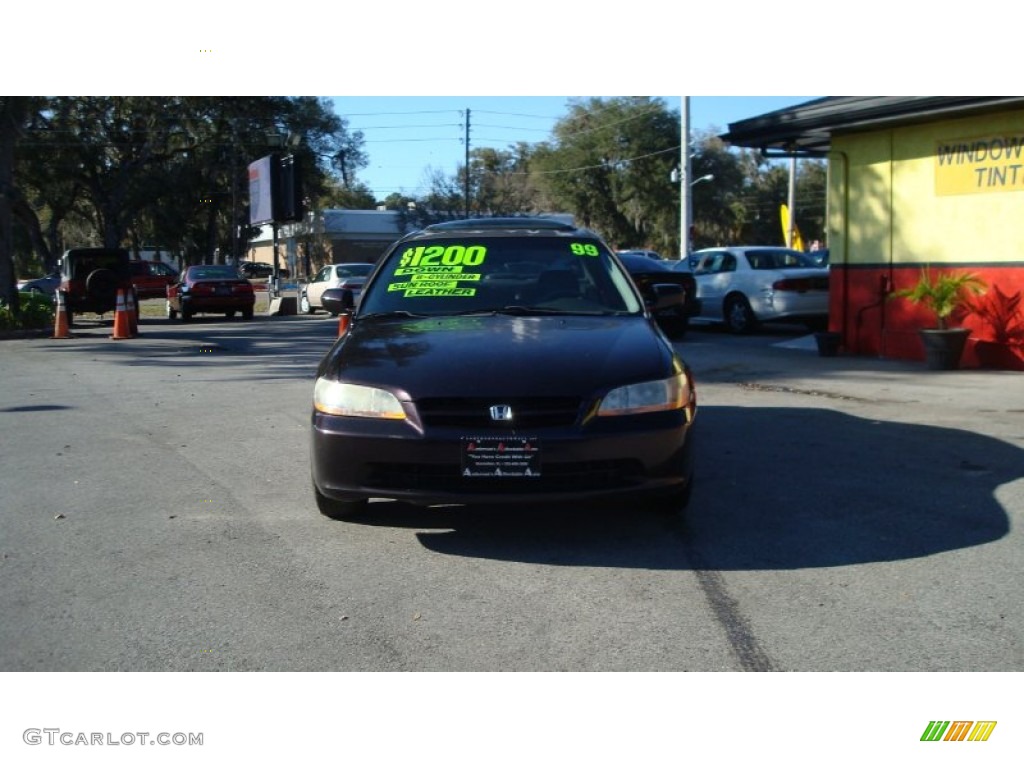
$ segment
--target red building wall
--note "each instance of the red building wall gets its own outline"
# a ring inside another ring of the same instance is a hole
[[[831,267],[830,296],[830,329],[841,333],[844,350],[849,354],[918,360],[926,359],[916,329],[935,327],[935,318],[924,309],[904,299],[889,299],[890,292],[910,287],[919,280],[921,267],[917,265],[859,265],[852,267],[836,264]],[[953,323],[972,330],[961,365],[968,368],[997,368],[1024,371],[1024,264],[1015,264],[946,266],[933,270],[973,273],[985,281],[987,288],[983,295],[971,298],[972,309],[953,317]]]

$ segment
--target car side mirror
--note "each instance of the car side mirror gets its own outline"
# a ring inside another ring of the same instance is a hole
[[[341,289],[335,288],[325,290],[321,296],[321,302],[324,309],[333,314],[339,314],[352,311],[355,306],[354,293],[349,289]]]
[[[665,284],[659,283],[651,285],[651,300],[648,301],[648,309],[652,311],[659,311],[673,307],[684,305],[686,300],[686,293],[683,286],[676,284]]]

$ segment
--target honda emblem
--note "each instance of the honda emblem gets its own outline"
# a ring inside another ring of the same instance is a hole
[[[502,421],[507,422],[512,421],[513,415],[511,406],[507,405],[493,405],[489,410],[491,419],[494,421]]]

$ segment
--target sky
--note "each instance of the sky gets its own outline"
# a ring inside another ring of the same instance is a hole
[[[363,131],[365,148],[371,163],[357,174],[358,180],[368,186],[379,201],[394,192],[416,197],[428,192],[430,171],[440,171],[451,177],[465,161],[465,118],[469,110],[471,148],[489,147],[503,149],[521,142],[534,143],[549,139],[554,124],[567,114],[569,96],[331,96],[337,113],[348,121],[350,131]],[[706,130],[725,131],[731,123],[804,102],[817,97],[801,96],[690,96],[690,134]],[[662,96],[667,108],[681,112],[682,96]]]

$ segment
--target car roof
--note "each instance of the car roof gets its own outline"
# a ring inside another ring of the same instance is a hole
[[[515,235],[524,237],[549,235],[597,238],[595,233],[557,219],[545,217],[513,216],[464,219],[435,223],[406,236],[403,241],[415,240],[466,233],[473,233],[479,236],[504,236]]]

